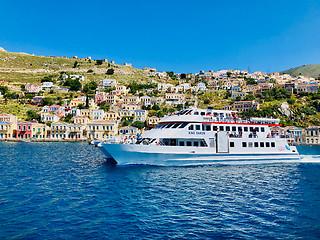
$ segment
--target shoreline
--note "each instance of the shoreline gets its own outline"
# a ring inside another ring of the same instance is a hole
[[[89,142],[89,143],[93,140],[83,139],[51,139],[19,139],[0,139],[0,142]]]

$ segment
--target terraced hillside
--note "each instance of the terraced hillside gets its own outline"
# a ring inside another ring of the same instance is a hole
[[[101,62],[87,59],[77,59],[65,57],[59,57],[37,56],[24,53],[15,53],[6,51],[0,47],[0,82],[3,81],[10,82],[16,84],[35,83],[40,82],[43,77],[51,75],[58,74],[63,71],[65,72],[84,75],[88,81],[93,80],[97,81],[106,78],[108,69],[113,69],[114,71],[112,78],[118,79],[124,82],[135,80],[136,81],[149,81],[148,71],[127,66],[109,63],[101,61]]]

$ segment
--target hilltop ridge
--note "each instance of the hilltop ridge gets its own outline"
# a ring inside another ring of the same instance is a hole
[[[306,64],[308,65],[303,65],[298,67],[292,68],[289,69],[284,71],[280,72],[280,74],[290,74],[291,76],[295,76],[297,77],[301,75],[303,76],[315,78],[319,78],[320,72],[320,64]]]

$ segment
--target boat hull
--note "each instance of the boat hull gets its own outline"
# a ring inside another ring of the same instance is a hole
[[[262,163],[289,162],[300,162],[300,157],[298,152],[276,153],[216,153],[208,152],[208,149],[204,149],[191,147],[190,148],[178,149],[174,147],[166,146],[161,146],[153,145],[155,146],[128,144],[117,144],[103,143],[101,149],[107,156],[111,157],[120,165],[132,165],[136,164],[166,166],[182,166],[195,165],[218,164],[249,164]]]

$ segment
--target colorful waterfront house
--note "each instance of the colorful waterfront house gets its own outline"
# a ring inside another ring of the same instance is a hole
[[[53,139],[59,140],[68,139],[69,135],[69,128],[67,123],[61,122],[56,122],[51,124],[50,134],[50,138]]]
[[[59,116],[60,118],[64,116],[65,114],[65,108],[59,105],[53,104],[55,105],[48,106],[44,106],[42,110],[43,113],[49,113]]]
[[[147,123],[147,127],[150,128],[152,128],[156,126],[160,120],[160,118],[156,116],[151,116],[153,117],[148,117]]]
[[[41,117],[41,121],[46,122],[56,122],[60,120],[60,119],[61,118],[56,115],[49,113],[43,113],[43,111],[40,115]]]
[[[19,139],[30,139],[32,136],[32,125],[35,123],[33,122],[21,122],[17,124],[16,138]]]
[[[13,124],[10,122],[9,122],[4,121],[0,122],[0,139],[7,139],[12,138],[14,133]]]
[[[105,115],[105,111],[102,109],[93,109],[92,111],[93,117],[93,121],[100,121],[104,119]]]
[[[147,112],[146,110],[138,109],[139,110],[134,110],[134,117],[133,121],[138,121],[145,122],[147,117]]]
[[[90,120],[93,119],[93,114],[92,109],[80,109],[80,116],[84,116],[89,118]]]
[[[131,138],[137,138],[137,134],[139,133],[139,129],[135,127],[129,126],[124,126],[126,127],[121,127],[119,130],[119,135],[124,138],[130,139]]]
[[[119,119],[119,114],[117,112],[113,111],[110,111],[106,112],[104,119],[104,120],[108,120],[115,121]]]
[[[46,139],[47,137],[47,132],[49,128],[46,124],[38,123],[39,122],[34,122],[34,124],[32,126],[32,138],[37,139]]]
[[[302,128],[301,128],[294,126],[289,126],[285,128],[284,128],[287,133],[289,133],[289,134],[293,140],[291,142],[293,141],[295,143],[302,143]]]
[[[10,122],[14,124],[17,124],[17,116],[10,114],[9,114],[4,113],[0,114],[0,122]]]
[[[109,121],[94,121],[87,124],[87,138],[90,139],[95,140],[93,139],[106,140],[112,138],[118,133],[118,125],[115,123],[117,122]]]
[[[99,93],[98,92],[95,96],[95,103],[99,104],[100,103],[106,101],[106,97],[105,94]]]
[[[86,127],[89,121],[88,117],[84,116],[76,116],[72,119],[74,119],[74,123],[78,125],[82,125]]]
[[[76,124],[69,124],[68,127],[69,133],[67,137],[69,139],[84,139],[83,130],[84,130],[84,126]]]
[[[305,129],[305,133],[306,143],[309,144],[320,144],[320,127],[318,126],[312,126],[310,127],[309,127]]]

